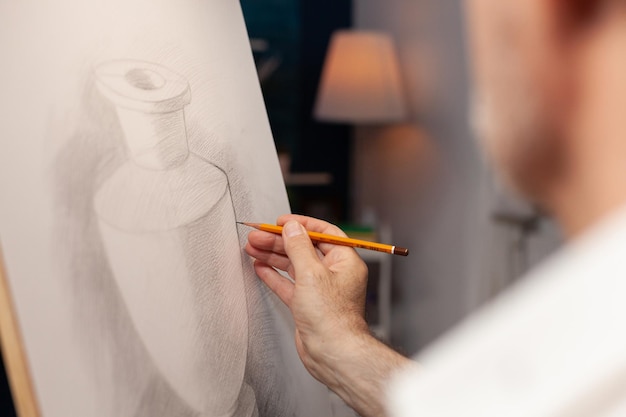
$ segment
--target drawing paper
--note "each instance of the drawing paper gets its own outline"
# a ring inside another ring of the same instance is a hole
[[[328,390],[308,375],[296,355],[290,313],[255,276],[250,259],[242,252],[248,229],[236,226],[235,221],[273,221],[289,207],[238,1],[230,0],[111,0],[104,2],[76,0],[45,1],[0,1],[0,112],[0,240],[10,286],[39,403],[44,416],[269,416],[332,416]]]

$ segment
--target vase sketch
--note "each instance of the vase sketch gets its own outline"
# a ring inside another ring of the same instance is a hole
[[[96,84],[98,89],[115,107],[125,138],[129,159],[109,177],[95,193],[94,200],[101,235],[112,271],[135,328],[156,367],[175,393],[200,416],[248,417],[258,415],[254,392],[244,380],[248,342],[248,320],[239,243],[228,180],[224,171],[188,149],[184,107],[191,102],[190,86],[185,78],[162,66],[141,61],[121,60],[104,63],[96,68]]]

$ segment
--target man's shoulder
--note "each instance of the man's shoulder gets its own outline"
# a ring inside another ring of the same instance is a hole
[[[425,365],[420,374],[400,377],[392,393],[392,404],[398,416],[422,414],[444,416],[460,415],[501,416],[602,415],[600,407],[609,407],[626,395],[626,333],[623,319],[626,315],[626,215],[622,213],[604,221],[585,235],[565,248],[492,303],[470,318],[417,358]],[[581,407],[590,407],[589,412],[580,414]]]

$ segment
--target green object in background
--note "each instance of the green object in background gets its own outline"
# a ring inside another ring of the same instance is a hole
[[[343,224],[338,225],[349,237],[359,239],[370,241],[377,241],[377,234],[375,228],[371,227],[372,226],[354,224],[348,223]]]

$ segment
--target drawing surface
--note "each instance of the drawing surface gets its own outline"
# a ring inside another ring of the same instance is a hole
[[[0,110],[4,116],[0,122],[0,239],[10,286],[39,405],[43,416],[311,416],[333,416],[327,390],[305,372],[293,344],[293,327],[287,309],[255,277],[250,259],[243,253],[247,230],[237,228],[235,221],[272,221],[289,208],[238,2],[233,0],[140,0],[25,2],[0,1]]]

